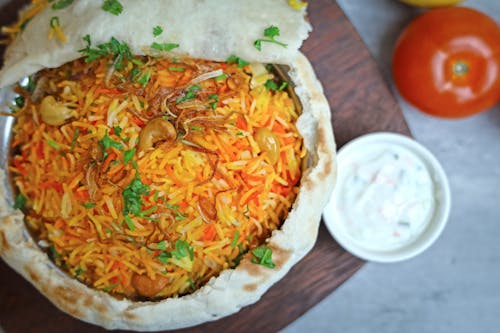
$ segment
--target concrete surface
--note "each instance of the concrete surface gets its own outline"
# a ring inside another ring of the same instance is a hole
[[[415,138],[432,151],[441,162],[449,177],[453,201],[451,214],[447,227],[437,243],[423,254],[406,262],[394,264],[380,264],[368,263],[352,278],[310,311],[283,330],[282,333],[315,332],[332,332],[353,333],[364,332],[399,333],[500,332],[500,106],[482,114],[467,119],[451,121],[429,117],[401,102],[404,114]],[[392,47],[400,31],[418,11],[392,0],[339,0],[338,2],[352,21],[384,72],[389,80]],[[500,22],[500,0],[470,0],[463,4],[482,10]]]

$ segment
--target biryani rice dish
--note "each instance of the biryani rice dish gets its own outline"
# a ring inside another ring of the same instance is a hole
[[[294,124],[299,114],[283,83],[273,79],[273,75],[261,65],[251,65],[230,61],[226,63],[197,60],[137,57],[124,61],[116,70],[108,57],[89,62],[79,59],[56,69],[45,69],[17,90],[24,102],[18,113],[11,147],[15,152],[10,167],[19,194],[16,201],[23,202],[28,226],[56,264],[73,277],[95,288],[131,298],[164,298],[190,293],[225,269],[235,267],[243,254],[253,249],[256,262],[272,266],[270,249],[261,245],[285,219],[298,191],[301,161],[306,153]]]

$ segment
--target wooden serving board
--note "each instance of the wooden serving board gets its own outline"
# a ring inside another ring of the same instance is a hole
[[[410,135],[402,114],[388,86],[381,76],[374,61],[351,24],[333,0],[311,0],[308,11],[314,30],[302,49],[311,61],[324,88],[332,110],[332,120],[338,147],[354,138],[366,133],[378,131],[389,131]],[[282,329],[324,298],[350,277],[362,266],[363,262],[343,250],[332,238],[322,223],[317,242],[311,252],[288,273],[286,277],[271,288],[258,303],[243,309],[235,315],[213,322],[179,331],[185,332],[274,332]],[[7,333],[22,332],[104,332],[101,328],[84,323],[59,311],[32,286],[0,260],[0,325]],[[14,20],[23,1],[12,1],[0,10],[0,25],[4,25]]]

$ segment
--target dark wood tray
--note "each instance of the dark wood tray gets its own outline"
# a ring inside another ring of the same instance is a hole
[[[332,118],[337,144],[340,147],[351,139],[366,133],[378,131],[389,131],[410,134],[398,105],[380,74],[374,61],[351,24],[333,0],[315,0],[309,2],[309,14],[314,30],[302,49],[311,61],[324,88],[332,110]],[[363,262],[343,250],[332,238],[322,223],[317,242],[311,252],[289,272],[285,278],[271,288],[258,303],[243,309],[235,315],[213,322],[179,331],[186,332],[275,332],[289,324],[329,294],[350,277],[362,266]],[[101,328],[81,322],[58,310],[33,287],[0,260],[0,325],[7,333],[22,332],[104,332]],[[4,25],[15,19],[17,11],[24,1],[12,1],[0,10],[0,25]]]

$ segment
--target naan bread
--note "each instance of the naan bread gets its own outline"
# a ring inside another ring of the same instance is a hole
[[[310,27],[303,19],[303,14],[288,8],[286,1],[165,1],[153,0],[147,1],[121,0],[125,8],[123,16],[115,17],[99,9],[102,1],[77,1],[67,10],[58,12],[61,22],[69,22],[64,31],[70,41],[66,44],[54,41],[47,43],[46,37],[48,22],[52,14],[45,12],[30,23],[24,33],[9,47],[6,65],[0,73],[0,85],[7,85],[44,67],[55,67],[79,57],[77,50],[83,47],[82,37],[89,33],[97,43],[107,41],[112,35],[129,43],[134,53],[143,54],[145,46],[152,42],[152,26],[162,25],[167,32],[161,42],[177,42],[183,47],[179,51],[193,57],[218,60],[224,60],[232,53],[252,61],[286,63],[290,68],[290,76],[304,110],[296,124],[310,155],[310,166],[303,174],[299,195],[285,222],[267,241],[273,252],[274,270],[252,263],[249,256],[244,257],[237,268],[226,270],[191,295],[154,302],[136,302],[126,299],[119,300],[107,293],[90,288],[65,274],[51,262],[30,237],[23,222],[23,213],[13,210],[7,196],[6,165],[0,166],[0,254],[7,263],[29,281],[60,309],[80,319],[109,329],[156,330],[172,329],[190,326],[227,316],[256,301],[312,248],[316,240],[322,210],[334,185],[336,176],[335,145],[330,119],[330,108],[308,59],[297,50]],[[281,28],[280,40],[289,44],[287,49],[269,44],[264,46],[262,53],[255,50],[253,43],[271,23]]]
[[[124,9],[120,16],[113,15],[101,9],[102,1],[90,0],[80,0],[63,10],[54,10],[49,7],[30,21],[24,30],[7,50],[3,69],[0,73],[0,88],[17,82],[20,78],[34,73],[44,68],[54,68],[81,57],[79,50],[86,47],[82,37],[90,35],[94,45],[108,42],[112,36],[128,44],[136,56],[151,53],[150,45],[154,42],[161,43],[178,43],[180,46],[169,53],[173,55],[220,61],[225,61],[230,55],[234,54],[248,61],[280,64],[289,63],[296,55],[299,48],[311,29],[310,24],[305,20],[303,11],[298,11],[289,6],[287,0],[238,0],[234,1],[214,0],[185,0],[181,1],[157,0],[140,1],[134,0],[120,0]],[[260,52],[253,46],[255,40],[263,37],[263,30],[272,25],[279,27],[280,31],[279,40],[289,45],[285,48],[271,43],[266,43]],[[64,43],[56,38],[48,40],[50,21],[53,16],[57,16],[68,42]],[[152,32],[154,26],[161,26],[165,31],[155,39]]]

